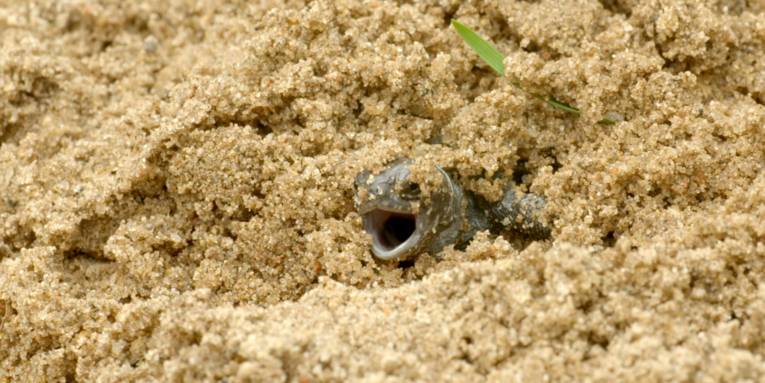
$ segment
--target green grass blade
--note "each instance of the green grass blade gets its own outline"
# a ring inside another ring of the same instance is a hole
[[[463,39],[479,56],[484,62],[492,68],[495,72],[504,77],[505,70],[504,65],[504,55],[497,50],[491,43],[481,37],[473,30],[455,19],[451,19],[451,24],[457,32]],[[511,84],[534,97],[539,99],[556,109],[579,116],[581,112],[578,108],[558,100],[551,96],[545,97],[533,94],[525,90],[517,80],[513,81],[511,78]],[[616,121],[607,117],[597,122],[605,125],[617,123]]]
[[[570,113],[577,115],[580,115],[580,110],[577,108],[560,101],[551,96],[544,101],[556,109],[558,109]]]
[[[492,44],[482,38],[475,32],[471,29],[458,21],[453,19],[451,23],[457,32],[463,39],[479,56],[482,60],[501,76],[504,76],[505,67],[503,63],[504,55],[497,50]]]
[[[618,123],[624,121],[624,117],[622,114],[615,112],[607,112],[602,119],[598,121],[598,124],[605,125],[613,125]]]
[[[618,122],[607,117],[597,121],[598,124],[603,125],[613,125],[617,123]]]

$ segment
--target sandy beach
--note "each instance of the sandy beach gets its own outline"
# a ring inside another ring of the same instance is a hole
[[[440,382],[614,382],[755,382],[765,379],[765,0],[615,0],[231,1],[215,0],[107,1],[0,1],[0,382]],[[548,240],[481,231],[464,250],[451,247],[402,262],[375,259],[354,202],[353,179],[364,169],[375,173],[402,156],[450,169],[464,189],[495,202],[508,182],[547,201],[541,218],[552,230]],[[505,54],[505,77],[498,76],[465,43],[449,24],[454,18],[471,27]],[[548,95],[582,110],[578,116],[551,107],[530,94]],[[599,123],[606,115],[617,123]]]

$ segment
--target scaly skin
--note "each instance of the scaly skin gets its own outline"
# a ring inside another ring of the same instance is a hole
[[[443,178],[441,185],[428,199],[421,193],[418,185],[409,180],[411,160],[401,159],[394,162],[376,176],[364,170],[356,177],[355,186],[356,196],[355,203],[362,218],[365,229],[373,238],[372,253],[382,260],[405,259],[424,252],[435,254],[450,244],[460,248],[464,247],[478,231],[489,230],[495,233],[511,230],[540,240],[549,236],[549,230],[536,219],[544,205],[544,198],[531,194],[526,194],[521,198],[517,198],[513,188],[508,188],[502,200],[492,206],[483,199],[463,190],[445,170],[436,167]]]

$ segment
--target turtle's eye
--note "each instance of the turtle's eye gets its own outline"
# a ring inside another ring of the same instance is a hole
[[[406,182],[401,185],[400,194],[401,198],[408,200],[415,200],[419,199],[420,195],[420,189],[419,184],[412,182]]]

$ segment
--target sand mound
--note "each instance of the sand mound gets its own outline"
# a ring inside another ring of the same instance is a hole
[[[132,1],[0,2],[0,349],[0,381],[478,381],[631,381],[755,381],[765,379],[765,175],[765,7],[764,1],[616,0],[417,2],[350,1],[286,2]],[[361,169],[377,170],[402,155],[451,167],[466,188],[495,201],[509,179],[549,201],[543,217],[554,229],[549,241],[480,234],[464,252],[452,249],[404,263],[375,261],[353,205],[353,178]],[[507,74],[535,93],[552,95],[583,110],[579,117],[552,109],[493,74],[448,25],[453,17],[473,27],[507,54]],[[606,115],[624,118],[614,126],[596,123]]]

